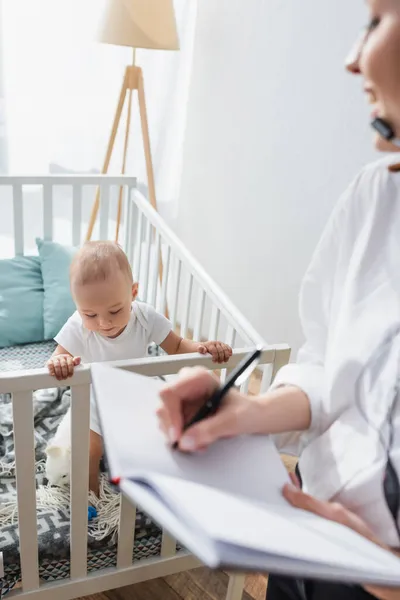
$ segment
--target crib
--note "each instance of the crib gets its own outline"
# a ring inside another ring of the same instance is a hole
[[[135,278],[139,283],[140,299],[151,304],[169,317],[176,332],[196,340],[221,338],[235,349],[228,367],[232,369],[253,346],[262,344],[264,349],[254,384],[262,391],[266,390],[278,369],[289,361],[290,349],[285,345],[268,345],[218,287],[138,190],[135,179],[127,176],[88,175],[82,176],[52,176],[0,177],[0,192],[5,189],[13,208],[13,255],[23,255],[29,246],[26,236],[30,201],[40,204],[42,213],[41,226],[43,238],[77,246],[83,241],[89,213],[86,204],[93,199],[96,189],[100,189],[100,214],[95,236],[99,239],[112,239],[116,220],[114,216],[118,193],[122,192],[125,201],[120,240],[131,262]],[[0,394],[12,394],[19,544],[19,569],[18,584],[6,596],[35,600],[66,600],[168,575],[200,566],[198,560],[183,549],[164,531],[160,532],[156,555],[135,559],[137,511],[123,496],[120,503],[119,530],[114,563],[110,566],[95,570],[89,569],[87,496],[88,476],[90,364],[79,368],[68,382],[71,392],[73,447],[71,457],[70,511],[67,536],[69,541],[69,573],[60,580],[43,580],[38,549],[39,528],[36,504],[35,454],[33,390],[54,387],[54,380],[41,368],[5,372],[0,374]],[[185,366],[202,365],[211,371],[216,367],[207,356],[193,355],[157,356],[117,363],[118,367],[148,376],[172,376]],[[238,600],[242,595],[244,576],[230,575],[226,600]],[[67,216],[60,226],[55,205],[60,205]],[[227,369],[222,369],[219,376],[226,377]]]

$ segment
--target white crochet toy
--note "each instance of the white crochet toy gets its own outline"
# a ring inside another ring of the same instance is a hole
[[[46,449],[47,458],[46,461],[46,476],[50,485],[66,486],[70,484],[70,475],[71,469],[70,465],[71,453],[71,417],[70,413],[71,409],[69,408],[59,425],[56,434],[50,442]]]

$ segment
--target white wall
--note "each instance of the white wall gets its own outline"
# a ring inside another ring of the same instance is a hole
[[[269,342],[289,342],[295,351],[303,339],[296,309],[299,285],[316,243],[338,196],[363,164],[374,158],[368,124],[368,109],[362,94],[361,82],[344,73],[343,62],[348,50],[367,18],[363,0],[218,0],[201,0],[199,7],[185,144],[179,218],[179,233],[190,249]]]

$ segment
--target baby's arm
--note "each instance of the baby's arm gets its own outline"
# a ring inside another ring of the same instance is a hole
[[[49,360],[47,361],[46,365],[48,368],[50,375],[54,376],[58,380],[63,380],[68,378],[72,376],[74,371],[74,367],[79,365],[81,361],[81,357],[73,357],[65,348],[60,345],[59,344]]]
[[[181,337],[171,331],[165,339],[160,345],[163,350],[168,354],[183,354],[190,353],[211,354],[214,362],[221,363],[227,362],[232,355],[232,351],[231,347],[224,343],[218,341],[196,342]]]

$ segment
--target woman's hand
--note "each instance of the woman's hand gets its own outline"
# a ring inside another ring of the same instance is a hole
[[[286,484],[283,489],[283,494],[286,500],[293,506],[315,514],[329,520],[334,521],[351,529],[378,545],[385,547],[374,535],[370,529],[362,519],[339,503],[322,501],[311,496],[303,492],[300,488],[296,475],[292,472],[290,475],[292,481],[292,485]]]
[[[322,501],[317,499],[303,492],[300,488],[296,475],[292,473],[290,475],[293,485],[286,484],[283,489],[283,495],[292,506],[308,511],[326,519],[336,522],[349,528],[376,544],[389,551],[393,551],[375,537],[375,536],[369,527],[359,516],[347,509],[341,503]],[[371,586],[365,586],[365,589],[371,594],[382,600],[400,600],[400,589],[390,588],[383,588]]]
[[[183,427],[195,414],[220,384],[219,380],[204,368],[183,368],[178,379],[164,388],[160,393],[162,405],[158,411],[160,425],[172,444],[179,440],[179,449],[188,452],[204,449],[217,440],[244,434],[271,434],[292,431],[302,431],[309,427],[311,420],[310,404],[306,395],[298,388],[291,386],[283,387],[260,396],[249,396],[233,389],[226,395],[221,406],[215,415],[192,426],[182,435]]]
[[[220,438],[227,438],[246,433],[251,433],[259,420],[257,416],[259,411],[258,404],[250,397],[232,389],[226,396],[219,410],[215,415],[192,426],[182,435],[184,423],[188,422],[205,402],[219,386],[219,379],[201,367],[182,369],[178,380],[164,387],[160,393],[162,404],[157,413],[161,428],[168,437],[171,444],[179,440],[179,449],[186,452],[192,452],[204,449]]]

